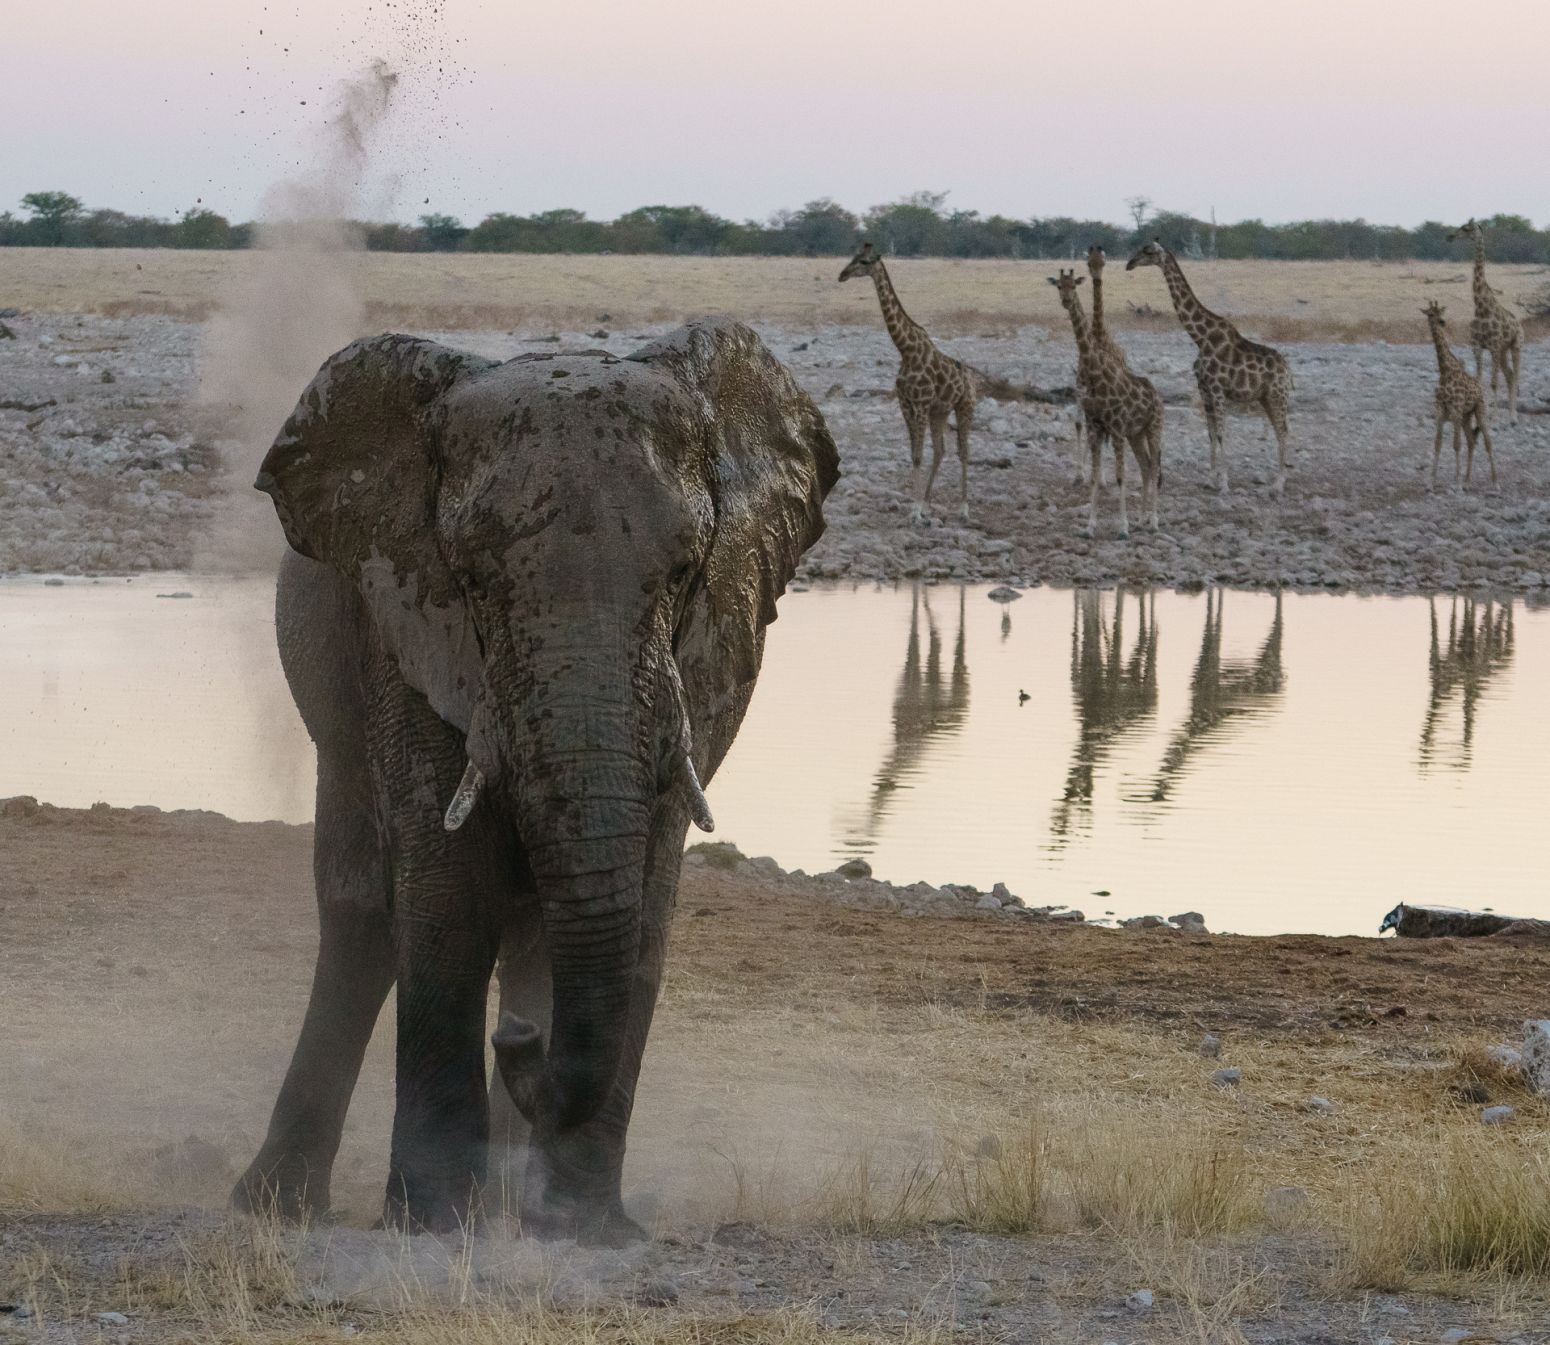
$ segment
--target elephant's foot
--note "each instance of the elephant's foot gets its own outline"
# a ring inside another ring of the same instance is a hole
[[[465,1172],[453,1177],[432,1177],[395,1171],[390,1174],[380,1227],[411,1233],[447,1234],[471,1231],[483,1216],[480,1195],[482,1183],[477,1174]]]
[[[235,1185],[230,1196],[231,1207],[237,1212],[262,1217],[278,1218],[290,1222],[318,1222],[326,1220],[330,1211],[330,1173],[327,1168],[314,1167],[301,1157],[293,1155],[269,1161],[261,1153]]]
[[[545,1204],[537,1209],[524,1209],[521,1219],[522,1234],[545,1241],[574,1240],[581,1246],[619,1248],[650,1239],[645,1230],[625,1213],[619,1201],[599,1209],[595,1207]]]

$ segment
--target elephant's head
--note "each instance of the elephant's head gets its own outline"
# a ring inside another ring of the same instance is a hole
[[[621,360],[598,352],[493,363],[402,335],[360,341],[326,362],[268,453],[256,484],[271,495],[291,546],[354,582],[399,673],[464,739],[468,767],[454,797],[424,797],[452,831],[472,815],[478,826],[514,826],[538,889],[554,977],[553,1025],[547,1054],[528,1025],[504,1024],[503,1072],[516,1101],[538,1127],[564,1131],[592,1117],[606,1099],[619,1060],[637,956],[648,837],[666,828],[678,846],[690,816],[710,827],[699,780],[708,780],[729,743],[760,663],[764,629],[802,554],[823,532],[821,502],[837,477],[837,451],[815,406],[746,326],[717,320],[695,322]]]

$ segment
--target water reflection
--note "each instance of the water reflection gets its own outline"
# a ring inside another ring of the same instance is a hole
[[[1513,608],[1510,601],[1499,603],[1467,597],[1451,599],[1445,651],[1441,646],[1436,598],[1430,600],[1430,695],[1420,738],[1420,768],[1437,766],[1463,771],[1470,766],[1479,704],[1493,677],[1511,664],[1514,650]],[[1438,729],[1449,718],[1456,699],[1460,722],[1457,736],[1451,743],[1437,744]]]
[[[875,776],[866,808],[845,826],[842,847],[850,854],[871,854],[895,792],[921,773],[922,761],[932,744],[959,732],[966,719],[970,700],[966,650],[965,619],[966,589],[958,590],[956,628],[950,672],[944,672],[941,635],[931,608],[929,587],[916,586],[912,596],[909,630],[904,659],[893,700],[891,749]],[[926,625],[926,648],[922,657],[921,638],[922,615]]]
[[[1090,830],[1095,771],[1126,734],[1154,717],[1158,702],[1156,592],[1128,592],[1123,587],[1111,595],[1098,590],[1077,590],[1072,593],[1071,651],[1070,670],[1072,694],[1079,729],[1061,800],[1056,804],[1051,821],[1052,845],[1059,848],[1074,830]],[[1124,628],[1128,597],[1133,597],[1137,621],[1134,640],[1127,653]],[[1112,595],[1112,621],[1107,604]]]
[[[1170,742],[1146,798],[1152,802],[1167,802],[1177,782],[1188,772],[1197,753],[1276,707],[1286,686],[1282,658],[1284,631],[1282,594],[1275,594],[1272,623],[1255,656],[1249,659],[1223,658],[1223,631],[1226,591],[1218,588],[1206,592],[1206,610],[1199,654],[1191,677],[1189,714]]]

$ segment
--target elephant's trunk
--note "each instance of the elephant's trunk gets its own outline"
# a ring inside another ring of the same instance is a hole
[[[537,888],[553,982],[552,1023],[546,1052],[537,1027],[506,1015],[493,1039],[500,1074],[514,1102],[540,1133],[568,1130],[587,1122],[603,1108],[613,1087],[625,1042],[639,956],[642,895],[653,788],[637,702],[627,691],[619,696],[536,697],[525,717],[525,738],[509,787],[520,833]]]

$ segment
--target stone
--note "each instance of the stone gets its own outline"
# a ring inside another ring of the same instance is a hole
[[[1542,1020],[1529,1020],[1524,1023],[1524,1037],[1521,1052],[1521,1068],[1524,1080],[1530,1090],[1538,1095],[1550,1097],[1550,1019]]]
[[[1391,910],[1380,923],[1379,934],[1393,929],[1398,937],[1484,937],[1502,932],[1510,925],[1522,922],[1522,918],[1447,906],[1429,906],[1401,903]]]
[[[1456,1345],[1460,1342],[1474,1338],[1474,1333],[1467,1328],[1455,1327],[1444,1331],[1439,1337],[1439,1341],[1447,1345]]]
[[[1148,929],[1164,927],[1168,924],[1162,917],[1149,914],[1124,919],[1119,922],[1122,928],[1139,929]]]
[[[1308,1099],[1306,1106],[1310,1112],[1320,1115],[1332,1115],[1335,1109],[1331,1101],[1323,1096],[1315,1095]]]
[[[1226,1088],[1237,1087],[1241,1082],[1241,1069],[1236,1067],[1217,1069],[1212,1076],[1212,1083],[1219,1088]]]
[[[994,1298],[994,1290],[988,1282],[981,1280],[970,1280],[964,1282],[960,1288],[960,1296],[964,1301],[972,1306],[981,1308],[989,1306]]]
[[[990,600],[1000,603],[1005,604],[1018,600],[1023,596],[1018,590],[1005,585],[1000,585],[990,590],[987,596]]]
[[[784,876],[784,872],[778,862],[771,856],[756,856],[748,861],[750,867],[762,876],[770,878],[776,878]]]
[[[1517,1048],[1504,1044],[1496,1044],[1487,1048],[1487,1056],[1494,1063],[1508,1070],[1518,1070],[1522,1068],[1523,1055]]]
[[[1145,1314],[1150,1313],[1154,1306],[1155,1299],[1153,1292],[1149,1289],[1144,1288],[1136,1290],[1126,1298],[1126,1307],[1132,1312],[1138,1314]]]
[[[114,1311],[96,1313],[95,1320],[103,1325],[124,1326],[129,1325],[129,1318],[124,1314]]]
[[[1049,913],[1047,918],[1052,921],[1071,923],[1085,923],[1085,915],[1080,910],[1069,909]]]
[[[834,872],[847,879],[871,878],[873,872],[870,864],[864,859],[857,857],[837,866]]]
[[[1003,906],[1023,907],[1025,903],[1018,897],[1012,893],[1004,882],[997,882],[993,885],[992,894]]]
[[[987,894],[980,897],[975,903],[976,909],[991,910],[998,910],[1002,909],[1002,902],[992,895]]]
[[[1481,1122],[1486,1125],[1501,1125],[1512,1119],[1515,1114],[1515,1109],[1507,1105],[1496,1105],[1485,1108],[1481,1113]]]
[[[635,1289],[632,1295],[633,1301],[638,1305],[650,1307],[668,1307],[678,1302],[680,1295],[678,1285],[670,1278],[663,1275],[643,1280]]]
[[[1197,912],[1189,911],[1168,917],[1169,921],[1176,927],[1187,933],[1196,934],[1209,933],[1203,915]]]
[[[1214,1059],[1219,1057],[1221,1049],[1221,1039],[1213,1034],[1206,1034],[1201,1040],[1199,1046],[1199,1053],[1203,1058]]]
[[[0,816],[11,818],[26,818],[34,816],[39,810],[40,805],[35,797],[26,795],[17,795],[0,800]]]

